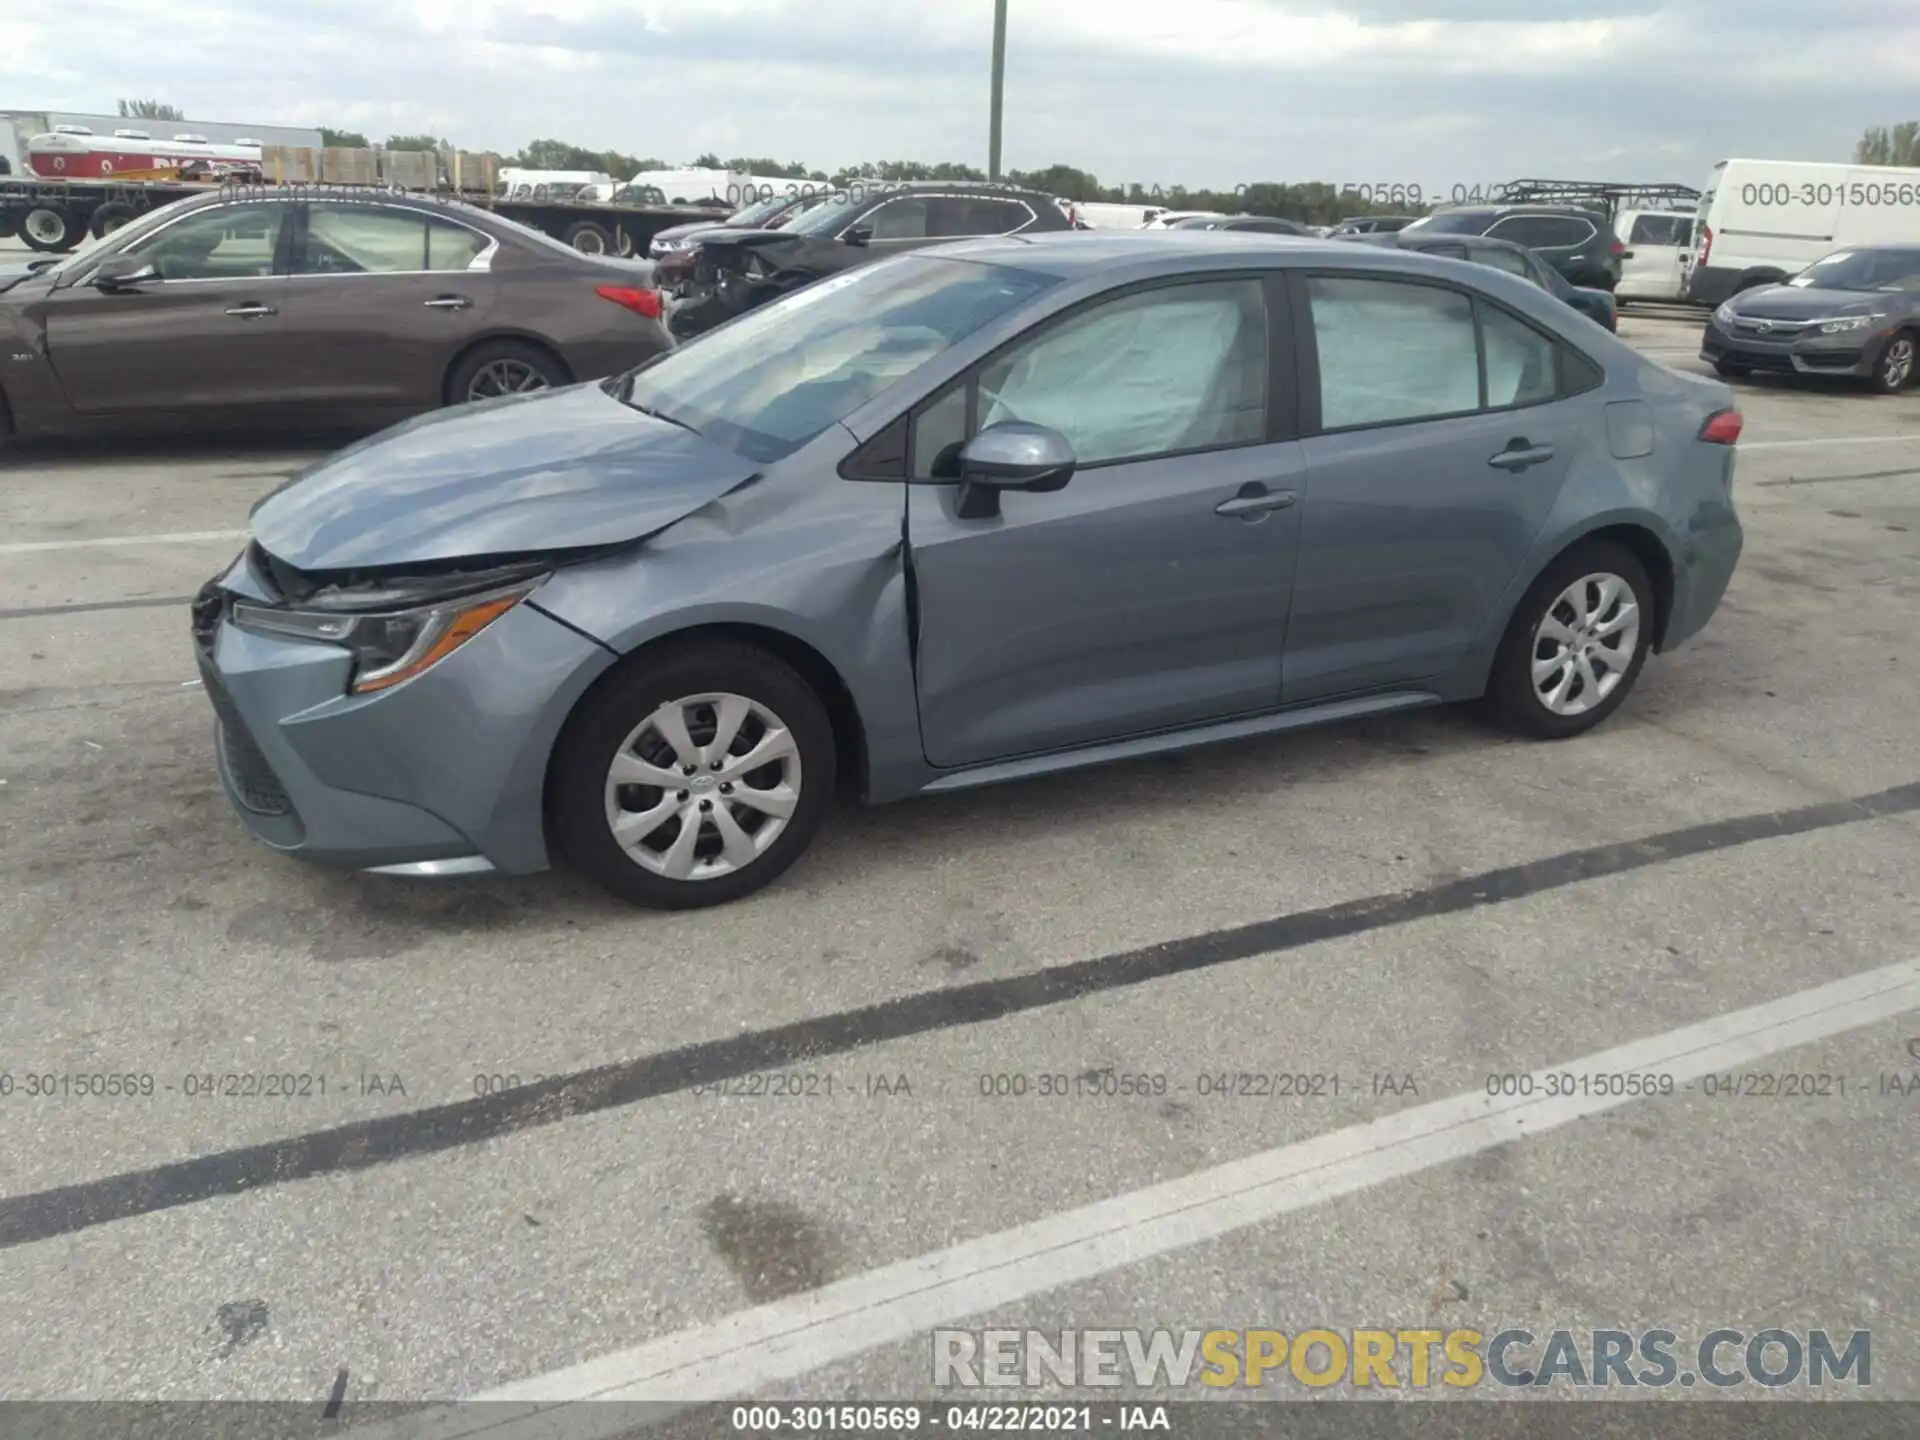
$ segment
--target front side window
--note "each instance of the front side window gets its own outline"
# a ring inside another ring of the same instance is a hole
[[[1478,234],[1484,231],[1489,217],[1487,212],[1473,211],[1453,211],[1436,213],[1413,221],[1403,228],[1406,233],[1439,233]]]
[[[939,237],[970,237],[1004,235],[1027,226],[1035,218],[1026,205],[1011,200],[967,197],[944,197],[934,201],[931,213],[932,228],[930,233]]]
[[[1378,279],[1317,276],[1308,280],[1311,323],[1319,358],[1321,427],[1330,430],[1462,414],[1479,408],[1479,365],[1472,303],[1465,294],[1434,286]]]
[[[614,393],[635,407],[688,426],[706,438],[763,464],[781,459],[943,351],[1060,283],[1055,277],[1008,268],[910,254],[849,270],[765,305],[634,371]]]
[[[952,451],[967,435],[1003,422],[1044,424],[1066,436],[1081,465],[1134,461],[1189,451],[1261,442],[1267,433],[1267,328],[1263,283],[1253,279],[1197,282],[1137,292],[1083,311],[1000,354],[926,408],[919,417],[912,443],[916,475],[951,478]]]
[[[125,252],[151,263],[164,281],[257,278],[271,277],[288,206],[282,204],[245,204],[213,207],[172,224]]]
[[[871,228],[873,241],[926,239],[929,235],[929,200],[920,196],[889,201],[868,214],[860,223]]]

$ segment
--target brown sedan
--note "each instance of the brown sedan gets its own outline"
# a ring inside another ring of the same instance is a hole
[[[591,257],[479,208],[425,197],[279,194],[258,188],[199,195],[156,210],[89,250],[36,270],[0,271],[0,437],[184,426],[206,430],[260,422],[302,427],[379,424],[444,405],[595,379],[630,368],[671,347],[649,262]]]

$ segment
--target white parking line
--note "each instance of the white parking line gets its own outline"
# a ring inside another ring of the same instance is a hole
[[[1622,1106],[1635,1097],[1597,1094],[1545,1096],[1548,1074],[1672,1076],[1677,1097],[1700,1078],[1920,1008],[1920,960],[1899,963],[1535,1072],[1528,1097],[1492,1097],[1481,1090],[1460,1094],[902,1262],[472,1398],[494,1405],[438,1407],[350,1434],[362,1440],[448,1440],[485,1434],[492,1440],[588,1440],[632,1432],[636,1418],[613,1407],[568,1406],[582,1400],[668,1402],[650,1421],[689,1403],[741,1397],[957,1320],[1003,1309],[1017,1302]]]
[[[244,530],[221,530],[204,532],[185,532],[138,536],[105,537],[54,541],[0,544],[0,554],[15,554],[35,552],[47,552],[86,548],[152,546],[245,539],[249,533]]]
[[[1795,448],[1816,448],[1826,446],[1892,444],[1920,445],[1920,433],[1890,435],[1749,442],[1742,440],[1737,448],[1741,451]]]

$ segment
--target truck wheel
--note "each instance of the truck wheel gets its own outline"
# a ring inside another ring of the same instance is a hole
[[[100,206],[94,211],[88,226],[90,233],[96,240],[103,239],[134,219],[136,214],[131,206],[118,202],[108,202]]]
[[[602,226],[590,221],[580,221],[567,228],[562,237],[565,242],[583,254],[604,255],[612,249],[612,242],[607,232]]]
[[[616,231],[616,253],[622,258],[632,258],[635,254],[637,248],[632,234],[625,227],[619,227]]]
[[[31,249],[45,253],[62,253],[72,249],[86,233],[84,223],[62,206],[42,203],[33,205],[25,211],[20,223],[20,237]]]

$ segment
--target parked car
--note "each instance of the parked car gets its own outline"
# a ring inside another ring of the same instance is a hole
[[[1697,207],[1693,256],[1683,297],[1689,302],[1713,307],[1743,290],[1779,283],[1835,250],[1920,243],[1920,168],[1829,163],[1733,159],[1717,163]]]
[[[154,210],[87,250],[0,278],[0,423],[23,435],[150,427],[224,428],[252,424],[383,424],[413,412],[604,376],[659,354],[671,345],[648,263],[591,256],[478,208],[427,198],[266,198],[254,192],[209,192]]]
[[[259,838],[296,857],[404,874],[531,873],[564,858],[632,902],[678,909],[735,900],[771,882],[807,849],[842,778],[872,804],[1320,723],[1475,698],[1519,733],[1557,739],[1589,731],[1621,706],[1650,654],[1676,648],[1708,623],[1742,552],[1731,479],[1740,419],[1725,384],[1650,367],[1633,351],[1519,278],[1380,246],[1173,233],[1157,236],[1060,234],[967,242],[851,270],[613,379],[413,421],[312,468],[255,507],[249,547],[194,602],[194,640],[219,727],[215,763],[233,806]]]
[[[1680,301],[1693,255],[1694,215],[1686,213],[1628,209],[1614,215],[1614,233],[1626,248],[1621,258],[1621,275],[1614,293],[1619,301]]]
[[[828,192],[813,194],[775,197],[744,207],[721,220],[704,220],[674,226],[658,232],[650,243],[648,256],[657,262],[671,254],[691,250],[694,239],[716,230],[737,229],[777,229],[828,198]]]
[[[1412,223],[1416,217],[1390,216],[1361,216],[1344,218],[1328,230],[1329,236],[1340,236],[1397,232]]]
[[[1163,210],[1146,221],[1142,228],[1153,229],[1171,228],[1183,221],[1193,219],[1223,219],[1230,218],[1224,212],[1202,211]]]
[[[1914,383],[1920,339],[1920,244],[1842,250],[1829,254],[1786,282],[1742,291],[1723,303],[1707,321],[1700,354],[1724,377],[1737,378],[1756,372],[1863,377],[1877,393],[1893,394]]]
[[[1478,236],[1437,235],[1405,230],[1346,238],[1480,264],[1512,273],[1540,287],[1610,331],[1618,332],[1618,316],[1615,298],[1606,291],[1573,286],[1566,278],[1532,251],[1511,242]]]
[[[1534,251],[1576,286],[1611,291],[1617,287],[1626,246],[1614,235],[1605,214],[1553,203],[1449,207],[1405,225],[1400,233],[1479,235],[1513,242]]]
[[[1248,215],[1226,217],[1197,216],[1184,219],[1169,228],[1181,230],[1197,230],[1242,233],[1257,233],[1314,237],[1317,233],[1308,226],[1285,218]]]
[[[650,246],[650,255],[656,265],[657,284],[663,293],[674,294],[686,288],[691,282],[700,240],[717,232],[740,230],[780,230],[810,210],[828,202],[828,193],[791,197],[767,201],[746,208],[719,222],[698,222],[672,227],[656,235]]]
[[[668,323],[676,338],[687,339],[805,285],[879,259],[965,237],[1073,231],[1076,225],[1054,197],[1028,188],[997,184],[919,182],[847,188],[780,230],[716,231],[699,238],[693,253],[693,276],[679,286],[681,300],[672,310]]]

